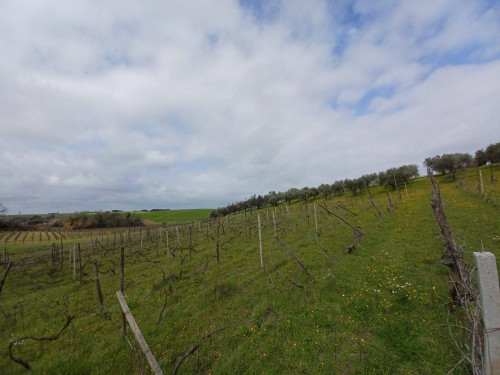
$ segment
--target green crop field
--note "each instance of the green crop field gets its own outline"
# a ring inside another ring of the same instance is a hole
[[[143,220],[147,220],[159,223],[181,223],[191,221],[208,219],[210,214],[214,209],[184,209],[182,210],[165,210],[149,212],[135,211],[132,213],[139,215]]]
[[[126,340],[121,335],[121,310],[115,294],[120,287],[119,272],[120,246],[125,248],[125,296],[131,312],[164,373],[173,373],[177,365],[179,374],[469,374],[470,368],[463,351],[467,344],[467,331],[463,326],[461,308],[453,303],[448,290],[448,268],[440,264],[443,242],[430,205],[430,185],[427,178],[418,178],[398,193],[390,192],[391,200],[398,205],[391,211],[386,190],[380,187],[371,188],[375,203],[383,215],[379,218],[366,193],[356,196],[346,193],[340,198],[266,208],[213,220],[115,233],[110,230],[39,243],[31,254],[29,240],[6,244],[12,266],[0,293],[0,374],[22,374],[27,371],[9,358],[9,343],[14,357],[30,364],[34,374],[147,374],[152,373],[128,327]],[[500,254],[500,203],[498,197],[500,174],[496,165],[494,183],[489,182],[489,169],[483,169],[485,195],[478,195],[476,171],[461,172],[455,182],[445,176],[438,178],[446,211],[457,241],[465,245],[465,258],[472,263],[472,252],[485,250]],[[97,263],[104,308],[99,307],[92,263]],[[361,241],[350,254],[345,251],[353,242],[353,227],[359,227]],[[73,319],[55,340],[18,340],[24,337],[56,337],[69,319]],[[261,265],[258,227],[259,215],[262,228],[263,269]],[[73,251],[79,245],[81,250],[81,274],[79,259],[73,264]]]

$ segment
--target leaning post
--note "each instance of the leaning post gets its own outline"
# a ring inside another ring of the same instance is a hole
[[[135,337],[149,364],[152,370],[155,375],[164,375],[156,360],[153,354],[143,336],[129,308],[121,291],[117,291],[116,294],[120,304],[123,312]]]

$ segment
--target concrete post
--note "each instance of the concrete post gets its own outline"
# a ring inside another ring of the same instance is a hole
[[[480,253],[475,251],[474,256],[477,266],[478,278],[480,290],[480,297],[484,328],[484,345],[483,366],[485,375],[489,375],[500,374],[500,291],[495,256],[489,252]]]

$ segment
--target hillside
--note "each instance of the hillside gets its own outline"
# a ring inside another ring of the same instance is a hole
[[[181,223],[191,221],[208,219],[212,209],[182,209],[178,210],[171,210],[151,211],[147,212],[139,211],[134,211],[133,213],[141,217],[141,219],[150,221],[162,224],[169,223]]]
[[[465,341],[465,330],[461,328],[460,309],[452,303],[448,293],[447,268],[440,264],[442,240],[430,206],[430,187],[427,178],[419,178],[408,184],[408,194],[401,186],[401,202],[397,192],[386,193],[381,187],[373,187],[374,202],[381,212],[380,218],[366,193],[356,196],[347,193],[333,200],[288,204],[191,224],[148,229],[71,233],[45,234],[41,241],[32,240],[2,233],[0,239],[14,264],[7,277],[0,296],[0,373],[25,374],[24,368],[8,359],[9,342],[24,336],[45,337],[57,335],[71,315],[72,322],[56,341],[27,340],[12,347],[14,355],[29,363],[35,374],[151,373],[143,355],[133,351],[128,342],[138,350],[130,330],[126,341],[120,336],[121,312],[115,293],[119,288],[119,247],[125,247],[125,295],[131,311],[164,373],[172,373],[178,360],[196,344],[201,346],[181,363],[177,373],[254,374],[330,374],[334,373],[443,374],[454,368],[453,374],[468,374],[467,364],[456,344]],[[466,244],[466,258],[471,261],[471,252],[486,249],[498,255],[500,244],[500,211],[495,191],[500,183],[487,184],[487,199],[478,197],[474,170],[467,176],[459,176],[459,182],[451,182],[446,175],[440,181],[446,211],[456,237]],[[75,264],[75,281],[67,253],[78,242],[82,253],[82,279],[80,283],[79,262]],[[99,308],[91,261],[97,262],[105,310]],[[350,254],[345,251],[354,241],[352,226],[358,228],[360,241]],[[263,270],[259,253],[258,214],[262,225]],[[389,211],[388,193],[395,207]],[[319,222],[316,230],[315,208]],[[64,258],[61,262],[61,242]],[[500,175],[495,168],[497,182]]]

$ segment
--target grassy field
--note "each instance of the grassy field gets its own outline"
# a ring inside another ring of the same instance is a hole
[[[115,293],[119,286],[119,246],[125,245],[125,295],[130,308],[164,373],[173,373],[177,360],[200,341],[200,348],[180,365],[178,374],[446,374],[453,368],[453,374],[469,374],[466,360],[454,367],[464,357],[459,347],[467,341],[459,307],[453,305],[448,292],[448,269],[440,264],[442,240],[430,206],[430,184],[422,177],[401,192],[402,201],[389,213],[386,191],[378,187],[371,190],[383,217],[378,217],[367,195],[316,202],[319,237],[316,233],[314,205],[301,203],[226,217],[220,221],[200,222],[176,227],[147,229],[117,236],[110,232],[74,239],[67,243],[64,263],[57,257],[52,261],[51,244],[46,245],[45,256],[30,257],[27,249],[19,248],[10,255],[14,262],[0,296],[0,374],[23,374],[25,370],[10,360],[8,354],[9,343],[24,336],[46,337],[56,335],[65,324],[67,315],[75,316],[71,324],[56,341],[23,340],[12,347],[15,356],[29,362],[35,374],[136,374],[151,373],[130,332],[126,341],[120,336],[121,316]],[[500,255],[500,208],[497,197],[499,183],[486,181],[489,171],[485,169],[485,198],[477,195],[475,170],[453,182],[446,177],[439,178],[446,212],[457,240],[465,243],[466,258],[472,262],[472,252],[484,249]],[[80,283],[77,263],[75,281],[67,250],[76,242],[81,242],[83,275]],[[345,251],[354,238],[350,227],[325,211],[320,204],[361,230],[363,234],[361,242],[350,255]],[[105,309],[100,311],[91,265],[93,260],[98,262]],[[264,269],[260,265],[257,215],[261,216]],[[312,273],[306,273],[289,251],[293,252]],[[276,233],[288,250],[274,239],[274,214]],[[208,334],[222,328],[208,339],[201,339]],[[391,192],[392,201],[397,201],[398,193]],[[220,264],[216,258],[216,248],[220,251]]]
[[[208,219],[210,214],[214,209],[184,209],[182,210],[166,210],[150,212],[135,211],[131,213],[139,215],[141,219],[155,222],[160,223],[181,223],[191,221]]]

